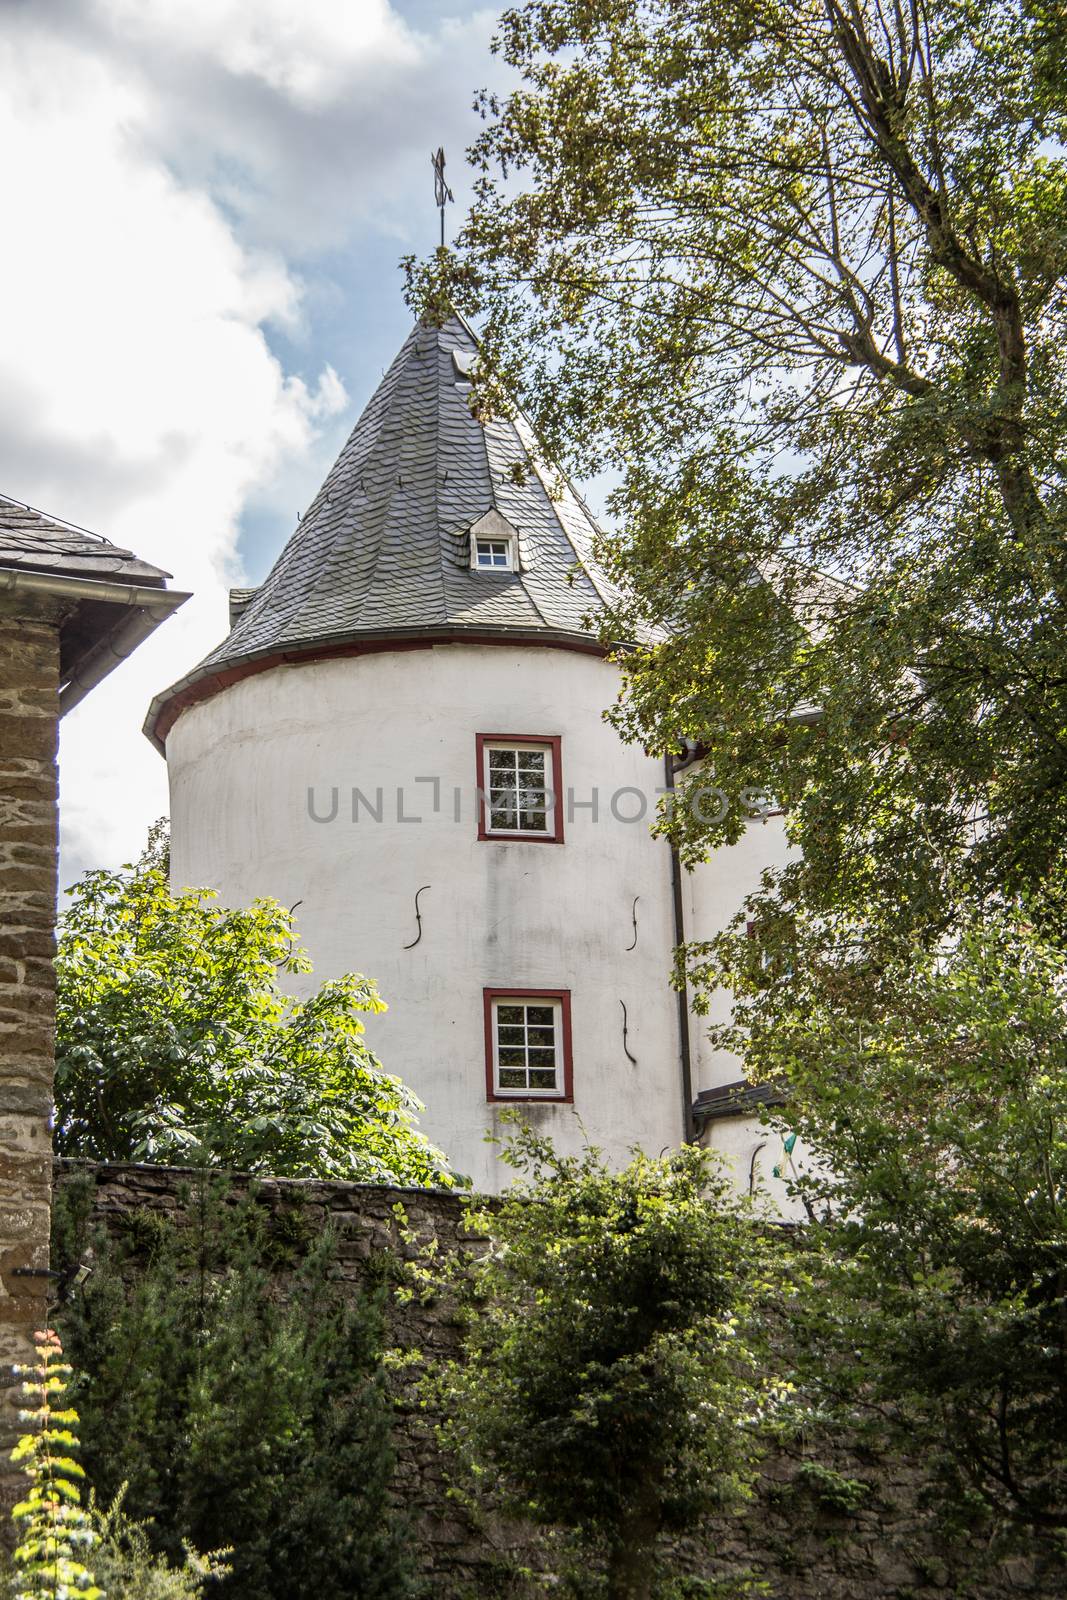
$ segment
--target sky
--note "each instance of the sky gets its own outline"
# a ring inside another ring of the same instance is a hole
[[[456,201],[449,227],[456,229],[471,188],[461,155],[480,127],[471,105],[476,89],[501,86],[503,69],[488,50],[499,6],[467,0],[0,0],[0,163],[7,241],[0,258],[0,491],[104,535],[167,570],[194,598],[64,720],[61,735],[61,889],[90,867],[117,865],[138,855],[150,823],[168,810],[165,764],[140,732],[151,696],[193,666],[225,634],[228,588],[262,580],[410,327],[397,263],[403,254],[429,252],[438,237],[429,152],[443,142]]]

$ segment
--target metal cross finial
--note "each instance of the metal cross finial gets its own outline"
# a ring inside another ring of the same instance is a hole
[[[440,211],[441,248],[445,248],[445,207],[448,202],[454,202],[454,195],[445,180],[445,155],[443,147],[439,147],[436,153],[431,156],[435,179],[435,199]]]

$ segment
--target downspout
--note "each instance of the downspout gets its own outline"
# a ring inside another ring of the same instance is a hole
[[[691,1036],[690,1029],[691,1023],[687,988],[684,984],[677,994],[684,1142],[696,1143],[696,1136],[693,1106]],[[681,946],[686,941],[681,861],[674,843],[669,841],[670,854],[675,947]],[[669,752],[665,758],[665,787],[671,806],[675,792],[675,758]]]

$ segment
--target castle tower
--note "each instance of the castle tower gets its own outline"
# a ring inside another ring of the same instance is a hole
[[[391,1009],[367,1024],[371,1046],[425,1101],[424,1129],[483,1190],[505,1181],[485,1136],[515,1104],[565,1150],[590,1140],[620,1160],[634,1144],[655,1153],[685,1137],[694,1091],[684,1039],[689,1030],[668,979],[677,929],[670,848],[648,830],[664,780],[663,763],[622,742],[602,717],[619,692],[619,673],[596,640],[597,623],[613,593],[593,554],[595,526],[576,493],[547,475],[523,426],[474,418],[468,400],[476,339],[458,316],[439,328],[419,324],[402,347],[295,533],[260,589],[232,594],[230,635],[197,669],[154,701],[145,729],[167,756],[172,800],[172,872],[175,884],[211,885],[232,905],[266,894],[298,907],[298,930],[315,963],[314,981],[356,969],[375,979]]]

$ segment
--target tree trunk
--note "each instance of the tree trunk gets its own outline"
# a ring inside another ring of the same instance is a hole
[[[607,1562],[608,1600],[650,1600],[655,1564],[655,1543],[659,1528],[658,1518],[646,1514],[632,1516],[618,1531],[618,1536],[609,1549]]]

